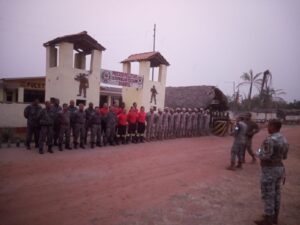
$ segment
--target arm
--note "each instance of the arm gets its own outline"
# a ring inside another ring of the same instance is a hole
[[[260,149],[258,151],[258,157],[262,160],[267,160],[271,159],[271,157],[273,154],[274,149],[273,151],[274,144],[271,137],[268,137],[262,144]]]

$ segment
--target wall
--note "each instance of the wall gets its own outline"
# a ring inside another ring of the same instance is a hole
[[[46,47],[46,59],[48,63],[46,63],[46,94],[45,96],[46,100],[50,100],[51,96],[60,99],[60,103],[68,103],[72,99],[76,101],[78,99],[82,100],[86,100],[86,103],[92,102],[95,105],[99,105],[100,70],[101,66],[101,59],[102,53],[97,50],[93,50],[92,54],[91,67],[91,71],[74,68],[73,61],[73,44],[69,43],[61,43],[59,46],[59,63],[57,67],[49,67],[50,55],[50,51],[51,47]],[[89,82],[89,86],[86,91],[86,97],[85,99],[82,92],[81,96],[77,96],[79,93],[79,82],[74,79],[79,73],[91,73],[88,77]]]
[[[26,127],[27,123],[26,119],[25,119],[23,114],[25,107],[29,104],[15,103],[0,103],[0,127]]]

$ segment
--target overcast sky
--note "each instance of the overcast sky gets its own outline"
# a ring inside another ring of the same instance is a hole
[[[256,73],[269,69],[273,75],[273,85],[275,89],[283,89],[287,94],[282,97],[288,101],[300,100],[300,0],[150,0],[21,0],[0,0],[0,77],[39,76],[45,75],[45,49],[41,44],[62,35],[77,33],[85,30],[102,45],[107,49],[103,54],[102,68],[121,71],[123,67],[119,62],[131,54],[152,51],[153,24],[157,23],[157,32],[156,49],[172,64],[168,69],[167,86],[204,85],[216,85],[226,94],[233,94],[233,82],[240,82],[240,76],[251,69]]]

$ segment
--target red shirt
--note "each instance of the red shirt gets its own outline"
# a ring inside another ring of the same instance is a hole
[[[122,113],[123,114],[119,114],[118,117],[118,124],[124,126],[128,125],[127,124],[127,115]]]
[[[121,108],[117,107],[115,107],[114,106],[113,111],[116,115],[118,115],[122,112]]]
[[[127,118],[128,122],[132,123],[136,123],[137,121],[138,114],[134,111],[133,110],[129,112],[127,116]]]
[[[100,112],[102,116],[105,116],[109,111],[109,109],[107,108],[100,108]]]
[[[144,112],[140,111],[138,114],[138,120],[137,121],[141,123],[145,123],[146,117],[146,112]]]

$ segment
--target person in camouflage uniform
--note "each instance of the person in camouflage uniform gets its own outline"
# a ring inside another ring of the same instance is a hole
[[[68,110],[70,113],[70,131],[72,134],[72,136],[74,136],[75,130],[75,123],[74,119],[75,113],[77,110],[77,106],[76,108],[74,100],[70,100],[70,104],[69,105]]]
[[[156,115],[152,106],[150,109],[150,112],[147,113],[146,118],[146,140],[148,141],[152,141],[153,137],[154,139],[156,126],[157,117],[157,113]]]
[[[85,133],[85,132],[86,114],[84,110],[84,104],[80,103],[79,106],[79,110],[76,111],[74,117],[75,129],[73,141],[74,145],[74,148],[77,149],[78,145],[78,140],[80,135],[80,147],[83,149],[85,149],[84,145]]]
[[[156,135],[155,135],[157,140],[162,140],[163,138],[163,113],[162,109],[159,108],[158,111],[156,124],[155,122],[155,131]]]
[[[187,115],[186,108],[182,108],[182,111],[180,115],[180,134],[181,132],[180,136],[183,137],[187,136],[186,135],[186,121],[187,117],[186,119]]]
[[[51,103],[48,101],[46,101],[45,104],[45,108],[43,109],[42,110],[38,118],[40,126],[39,145],[39,153],[41,154],[45,153],[43,151],[43,147],[46,140],[47,138],[48,151],[49,153],[53,153],[52,149],[53,141],[53,126],[55,117],[54,112],[52,108]]]
[[[194,112],[192,114],[192,119],[193,117],[192,122],[192,134],[194,137],[198,135],[198,109],[196,108],[194,108]]]
[[[36,148],[38,147],[39,139],[40,126],[39,125],[38,117],[42,109],[43,108],[39,105],[39,101],[37,98],[33,103],[27,106],[24,110],[24,116],[27,120],[26,140],[26,147],[29,151],[30,147],[30,144],[32,140],[32,135],[34,135],[35,146]]]
[[[87,144],[88,131],[89,132],[90,130],[91,132],[92,126],[90,122],[91,117],[95,114],[95,112],[94,107],[92,102],[90,102],[88,107],[89,108],[85,109],[86,118],[85,131],[85,136],[84,143]]]
[[[71,150],[70,143],[70,113],[68,109],[68,106],[65,102],[63,105],[63,110],[58,113],[58,117],[60,128],[59,138],[58,142],[59,150],[61,151],[63,150],[62,145],[63,145],[64,135],[65,137],[65,148]]]
[[[105,137],[106,137],[104,145],[106,145],[108,143],[113,146],[115,146],[116,131],[116,127],[118,122],[117,115],[116,115],[112,106],[109,107],[109,112],[107,113],[106,120],[106,132]]]
[[[282,126],[280,120],[275,119],[271,119],[268,124],[268,131],[270,135],[263,142],[260,148],[257,153],[259,160],[260,158],[261,172],[261,189],[262,199],[264,202],[264,212],[265,214],[262,220],[253,221],[258,225],[267,225],[278,224],[278,219],[280,207],[281,189],[281,183],[285,178],[285,170],[283,162],[287,157],[289,147],[288,143],[286,139],[280,132],[281,126]]]
[[[181,115],[180,110],[181,112],[180,108],[176,108],[176,112],[174,114],[174,126],[175,132],[174,136],[177,138],[179,138],[181,133],[180,131],[182,130],[180,130],[181,126],[180,128],[181,123],[180,121]]]
[[[170,138],[174,138],[175,134],[174,127],[174,109],[170,108],[170,111],[168,121],[169,119],[168,124],[168,137]]]
[[[200,108],[198,116],[198,126],[199,134],[200,136],[204,135],[205,120],[204,115],[204,109],[202,108]]]
[[[246,150],[252,158],[252,162],[253,164],[256,160],[255,154],[253,153],[252,146],[252,140],[254,135],[259,132],[259,128],[257,124],[252,120],[251,119],[251,113],[247,113],[245,116],[245,122],[247,125],[246,139],[246,143],[245,148],[243,152],[243,164],[245,161],[245,156]]]
[[[57,144],[58,146],[58,141],[60,130],[60,122],[58,117],[59,113],[62,109],[62,108],[59,104],[59,99],[54,99],[53,101],[52,108],[54,115],[53,133],[53,139],[55,147]]]
[[[233,145],[231,149],[231,163],[229,167],[226,168],[229,170],[235,170],[235,167],[236,157],[238,160],[238,164],[236,167],[237,168],[242,168],[242,152],[245,147],[246,139],[246,134],[247,126],[245,122],[244,123],[244,118],[241,116],[240,115],[237,119],[236,124],[233,131],[234,139]]]
[[[168,132],[169,120],[170,112],[169,114],[169,109],[166,107],[164,110],[163,115],[162,126],[163,128],[162,133],[163,131],[162,136],[162,140],[167,139],[168,137]]]
[[[94,148],[96,142],[96,146],[101,147],[102,145],[101,134],[102,136],[101,126],[102,118],[101,113],[99,109],[99,107],[95,107],[94,113],[92,113],[90,119],[90,123],[89,121],[91,128],[91,140],[90,138],[91,144],[91,148]]]
[[[192,118],[193,120],[192,116],[192,112],[191,108],[188,108],[188,110],[186,118],[187,122],[186,120],[186,135],[187,137],[191,137],[192,135],[192,121],[193,123]]]

